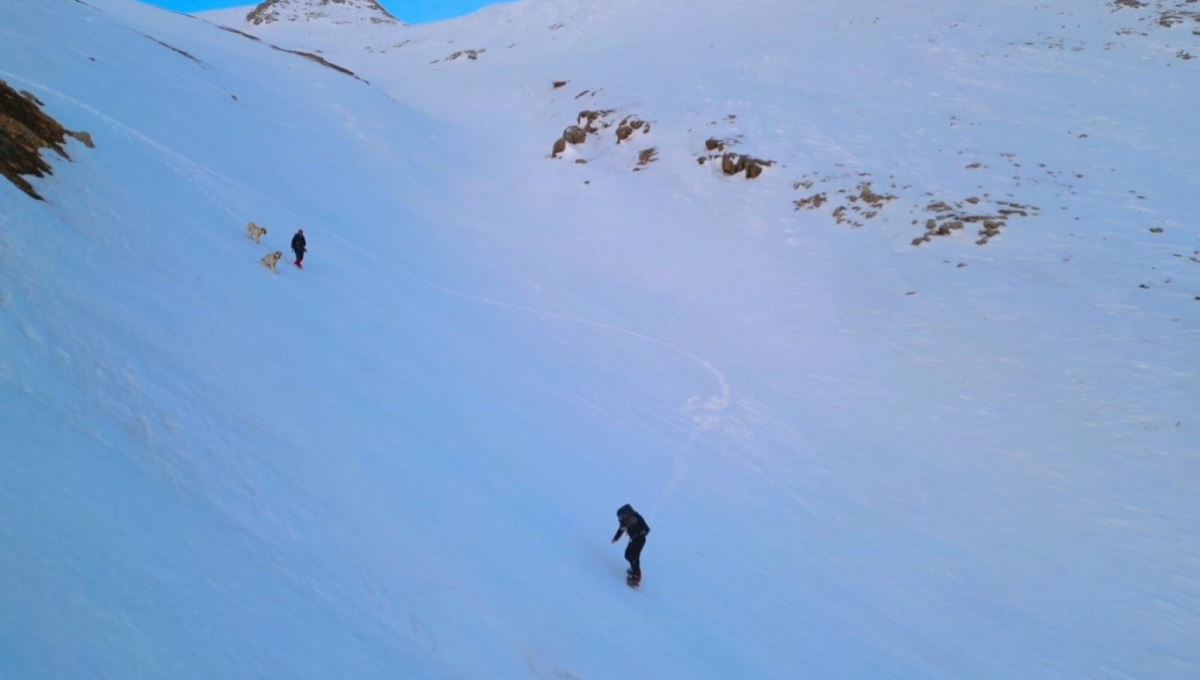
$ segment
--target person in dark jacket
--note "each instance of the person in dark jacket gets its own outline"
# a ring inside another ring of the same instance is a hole
[[[293,237],[291,241],[291,247],[295,255],[295,265],[302,268],[302,263],[306,249],[306,240],[303,229],[299,229]]]
[[[619,526],[612,540],[613,544],[617,542],[623,534],[628,534],[629,542],[625,550],[624,555],[630,566],[627,572],[629,582],[636,583],[641,581],[640,554],[645,544],[650,528],[641,515],[634,510],[629,504],[625,504],[617,510]]]

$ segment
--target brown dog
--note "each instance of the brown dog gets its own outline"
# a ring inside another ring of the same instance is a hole
[[[248,238],[253,239],[256,244],[261,242],[261,238],[269,233],[267,229],[259,226],[253,222],[250,222],[247,226],[247,234]]]
[[[273,272],[277,274],[277,263],[283,256],[282,252],[278,251],[274,251],[266,255],[260,260],[261,264]]]

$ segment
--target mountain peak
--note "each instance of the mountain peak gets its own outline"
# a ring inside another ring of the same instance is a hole
[[[329,21],[337,24],[353,23],[371,23],[376,24],[399,23],[397,19],[385,9],[375,0],[264,0],[246,15],[246,21],[258,25],[285,22]]]

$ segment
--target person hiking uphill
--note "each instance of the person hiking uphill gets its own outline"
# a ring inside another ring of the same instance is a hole
[[[640,555],[645,543],[650,528],[641,515],[634,510],[631,505],[625,504],[617,510],[619,526],[612,540],[613,544],[617,542],[623,534],[628,534],[629,542],[623,555],[630,565],[627,571],[627,582],[631,585],[637,585],[641,581]]]
[[[302,268],[302,264],[306,248],[306,240],[303,229],[299,229],[293,237],[291,241],[291,247],[295,255],[295,264],[298,268]]]

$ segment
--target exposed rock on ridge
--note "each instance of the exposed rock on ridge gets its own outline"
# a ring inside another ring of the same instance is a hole
[[[41,149],[51,149],[64,159],[70,160],[64,147],[67,134],[74,137],[89,147],[94,147],[91,137],[88,133],[70,131],[40,109],[42,102],[30,93],[24,91],[18,92],[0,80],[0,173],[27,195],[38,200],[43,200],[24,175],[43,177],[53,172],[51,166],[40,154]]]
[[[379,24],[400,22],[375,0],[264,0],[246,15],[246,21],[256,25],[268,24],[284,21],[292,22],[299,21],[325,20],[337,23],[355,23],[366,22]]]

